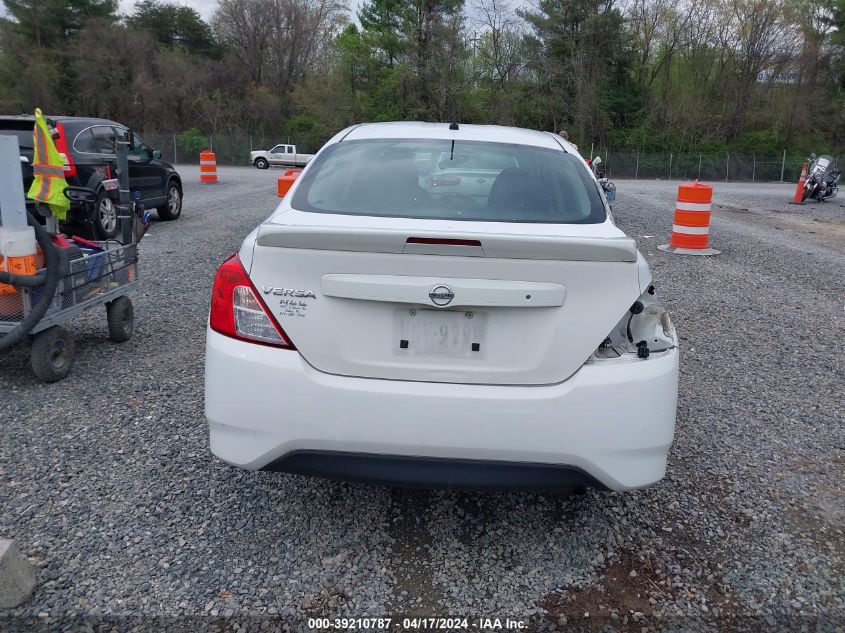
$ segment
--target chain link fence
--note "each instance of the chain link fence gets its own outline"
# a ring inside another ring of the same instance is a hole
[[[797,182],[804,162],[788,156],[760,156],[756,155],[621,151],[595,150],[595,155],[602,157],[604,171],[609,178],[624,179],[648,179],[759,182]],[[160,150],[165,161],[181,164],[198,164],[200,150],[209,149],[215,152],[217,163],[223,165],[248,165],[249,153],[254,150],[269,149],[280,143],[295,143],[300,153],[315,153],[319,148],[315,143],[301,142],[296,139],[242,134],[214,135],[207,136],[187,133],[146,132],[139,135],[149,147]]]
[[[182,133],[153,132],[138,133],[142,140],[152,149],[157,149],[161,151],[163,159],[174,164],[199,164],[199,152],[208,149],[214,151],[217,163],[223,165],[248,165],[249,153],[255,150],[268,150],[280,143],[291,143],[297,145],[297,151],[301,153],[315,153],[319,147],[313,147],[309,144],[297,143],[296,139],[249,135],[193,135]]]
[[[609,178],[624,179],[651,179],[756,182],[795,182],[799,179],[804,161],[789,157],[785,154],[776,157],[738,154],[678,154],[670,152],[648,152],[604,150],[596,153],[602,158],[604,171]]]

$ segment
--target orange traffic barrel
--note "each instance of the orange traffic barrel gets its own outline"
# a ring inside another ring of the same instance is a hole
[[[709,239],[713,187],[709,185],[696,181],[680,185],[674,214],[672,230],[669,244],[657,246],[660,250],[672,253],[694,255],[714,255],[721,252],[709,247]]]
[[[216,154],[209,150],[205,150],[200,153],[200,183],[217,183]]]
[[[300,169],[291,169],[286,171],[283,175],[278,178],[277,185],[277,196],[282,199],[288,192],[299,175],[303,171]]]
[[[796,188],[791,204],[803,204],[803,193],[805,186],[808,171],[808,167],[807,163],[802,163],[802,170]]]

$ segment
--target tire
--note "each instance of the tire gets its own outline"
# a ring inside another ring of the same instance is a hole
[[[266,159],[262,158],[257,158],[254,162],[254,166],[259,169],[268,169],[269,167],[269,163]]]
[[[183,200],[182,190],[180,184],[175,180],[169,180],[166,193],[167,199],[167,203],[157,208],[158,218],[163,221],[170,221],[178,219],[181,215]]]
[[[72,336],[66,329],[60,326],[53,326],[33,336],[31,352],[31,365],[34,375],[43,382],[52,383],[63,379],[69,374],[75,357],[75,349]]]
[[[106,194],[103,189],[98,193],[93,220],[95,232],[98,237],[103,240],[112,239],[117,236],[120,227],[117,214],[117,208],[111,200]]]
[[[134,309],[129,297],[122,296],[107,304],[107,316],[109,335],[110,339],[115,342],[126,342],[131,338],[134,328]]]

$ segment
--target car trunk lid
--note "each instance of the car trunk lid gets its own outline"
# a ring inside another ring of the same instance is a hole
[[[259,229],[249,274],[268,306],[307,362],[323,372],[360,377],[454,383],[531,385],[561,382],[577,371],[639,295],[635,242],[608,223],[603,227],[502,225],[498,223],[415,221],[379,218],[354,225],[342,216],[321,217],[318,224],[303,224],[305,213],[282,213]]]

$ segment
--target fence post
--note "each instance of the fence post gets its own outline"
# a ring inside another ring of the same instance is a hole
[[[670,152],[669,162],[669,166],[668,179],[671,180],[672,174],[672,170],[673,154],[674,153]]]
[[[589,156],[591,163],[593,158],[594,144],[595,143],[591,142],[591,145],[590,154]]]
[[[756,178],[756,154],[754,154],[753,157],[752,179],[752,182],[755,182]]]
[[[786,149],[784,149],[783,154],[782,165],[780,182],[784,182],[785,165],[786,155]]]
[[[702,156],[703,155],[699,154],[698,177],[697,179],[700,180],[701,178],[701,170],[702,160]]]
[[[176,134],[173,134],[173,143],[174,161],[173,159],[174,164],[178,164],[177,151],[177,145]]]
[[[635,180],[639,179],[638,178],[639,157],[639,150],[637,150],[636,155],[635,177]]]
[[[729,174],[729,163],[730,157],[729,153],[726,153],[726,171],[725,180],[726,184],[728,182]]]

